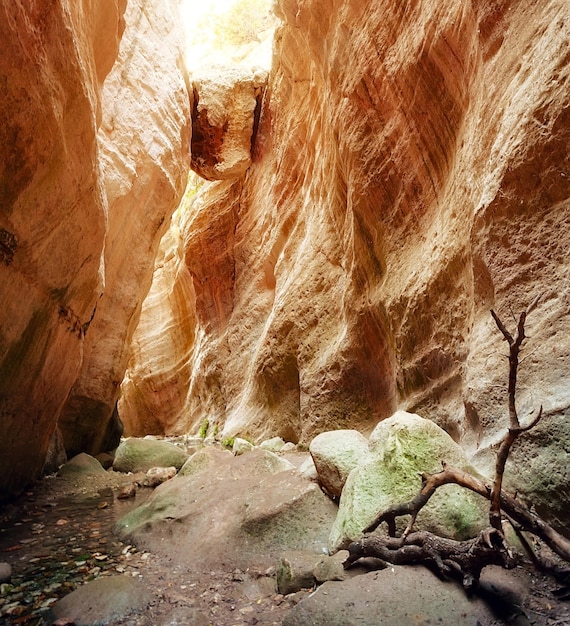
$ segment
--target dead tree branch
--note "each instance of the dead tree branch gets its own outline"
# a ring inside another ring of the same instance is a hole
[[[515,337],[511,335],[495,311],[491,309],[491,314],[498,328],[509,345],[509,367],[508,394],[509,428],[498,449],[495,466],[495,476],[491,499],[489,515],[491,526],[501,531],[502,526],[500,501],[505,465],[512,446],[520,434],[533,428],[540,420],[542,416],[542,405],[537,416],[529,425],[523,428],[521,427],[516,407],[516,387],[518,371],[520,350],[525,337],[525,325],[528,314],[537,306],[540,296],[537,296],[529,306],[520,315],[517,327],[517,333]]]
[[[360,558],[372,556],[394,564],[422,564],[433,568],[441,577],[450,577],[460,580],[465,589],[469,590],[477,585],[481,571],[486,565],[496,564],[505,567],[512,567],[514,562],[505,545],[503,535],[494,529],[488,528],[480,533],[476,538],[465,541],[457,541],[440,537],[425,531],[412,532],[406,539],[381,536],[368,536],[348,546],[349,556],[345,564],[346,568]]]
[[[370,525],[363,531],[365,534],[373,532],[383,522],[387,522],[390,535],[395,536],[396,518],[405,515],[411,515],[415,519],[420,511],[439,487],[446,484],[455,484],[468,489],[490,500],[493,487],[473,475],[443,463],[443,471],[433,474],[422,474],[422,487],[419,494],[409,502],[393,506],[380,513]],[[570,562],[570,540],[567,539],[529,509],[520,501],[502,491],[500,495],[500,505],[502,510],[519,525],[522,530],[532,533],[541,539],[555,552],[562,558]],[[405,539],[411,530],[409,523],[403,536],[399,540]]]

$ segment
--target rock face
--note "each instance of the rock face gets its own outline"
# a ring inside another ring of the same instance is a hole
[[[182,61],[183,47],[176,2],[155,0],[151,2],[129,2],[126,14],[127,25],[116,64],[106,82],[103,94],[103,119],[99,137],[104,184],[109,204],[108,226],[105,243],[105,290],[99,302],[86,342],[82,368],[60,416],[60,425],[69,455],[84,450],[94,454],[117,445],[120,434],[114,413],[129,355],[129,344],[138,320],[142,301],[150,286],[158,246],[185,189],[189,166],[190,120],[190,104]]]
[[[107,204],[99,169],[97,129],[101,119],[101,86],[117,55],[119,41],[124,28],[123,14],[127,0],[77,3],[66,0],[31,5],[4,0],[0,4],[0,38],[3,46],[0,61],[0,226],[0,439],[0,500],[21,489],[41,471],[52,435],[56,428],[58,413],[79,371],[85,339],[102,286],[101,259],[105,237]]]
[[[182,51],[176,2],[148,2],[113,0],[105,3],[57,1],[27,8],[26,3],[0,2],[0,35],[3,45],[0,69],[2,127],[0,131],[0,385],[0,500],[19,491],[41,472],[50,442],[64,441],[69,456],[82,451],[94,453],[117,442],[121,430],[114,411],[127,360],[128,346],[143,298],[150,284],[156,249],[185,187],[189,163],[190,101],[181,63]]]
[[[210,184],[194,204],[183,228],[185,262],[193,281],[195,299],[174,312],[168,326],[195,314],[190,361],[191,379],[185,403],[185,429],[207,417],[228,433],[260,438],[277,434],[290,441],[307,441],[321,431],[352,427],[364,432],[398,408],[414,410],[438,423],[471,453],[489,448],[506,428],[506,347],[488,312],[491,306],[509,323],[511,309],[518,313],[540,293],[542,299],[528,321],[527,358],[521,366],[518,398],[522,420],[542,403],[546,414],[542,424],[513,451],[510,483],[533,497],[541,491],[560,522],[568,512],[560,497],[570,481],[564,451],[570,438],[568,370],[570,326],[568,226],[570,222],[570,28],[566,0],[461,3],[450,0],[416,3],[280,0],[278,9],[283,22],[275,43],[275,60],[262,106],[251,166],[242,177]],[[155,379],[158,388],[176,372],[177,357]]]
[[[173,218],[171,225],[161,242],[155,265],[152,286],[143,304],[138,325],[131,342],[129,365],[121,388],[122,392],[119,401],[119,412],[126,431],[130,436],[143,436],[147,434],[174,434],[186,432],[186,424],[190,421],[186,411],[186,402],[191,376],[190,358],[193,350],[195,325],[194,300],[194,289],[191,277],[185,264],[179,223],[185,218],[185,212],[177,212]]]

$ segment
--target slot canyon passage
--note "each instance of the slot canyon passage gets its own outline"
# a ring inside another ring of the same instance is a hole
[[[182,0],[0,0],[0,624],[127,624],[132,626],[273,624],[298,625],[501,624],[570,625],[567,566],[534,537],[534,549],[566,570],[566,583],[533,567],[511,525],[504,532],[518,560],[515,568],[486,567],[474,595],[421,566],[386,565],[369,558],[345,570],[346,551],[382,509],[411,499],[421,488],[419,472],[438,472],[444,460],[489,482],[494,476],[497,451],[509,426],[509,346],[489,311],[493,309],[513,335],[521,312],[529,309],[516,384],[516,406],[523,427],[543,411],[539,424],[516,439],[506,462],[503,486],[567,540],[570,536],[570,7],[568,0],[281,0],[236,0],[228,17],[208,18],[200,7]],[[418,517],[416,528],[461,541],[473,537],[490,523],[486,499],[448,484]],[[186,21],[203,34],[209,19],[218,38],[239,22],[252,31],[225,61],[212,52],[203,59],[187,43]]]

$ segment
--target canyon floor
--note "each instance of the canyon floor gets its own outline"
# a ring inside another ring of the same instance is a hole
[[[224,568],[216,558],[197,567],[191,562],[183,563],[121,541],[112,533],[116,520],[149,497],[150,489],[140,488],[135,499],[125,500],[116,498],[122,487],[138,477],[110,471],[105,474],[74,480],[53,476],[37,482],[17,500],[0,508],[0,562],[7,562],[12,568],[12,583],[2,585],[0,599],[0,623],[39,625],[56,623],[48,611],[57,601],[88,581],[105,577],[127,577],[141,583],[147,594],[143,608],[107,623],[134,626],[158,626],[191,625],[234,626],[250,624],[282,625],[294,607],[314,594],[314,588],[284,596],[276,592],[274,568]],[[528,563],[510,571],[494,570],[489,583],[518,599],[521,610],[516,617],[512,611],[483,626],[503,624],[554,626],[570,624],[570,605],[556,598],[555,592],[559,585],[549,576],[536,573]],[[397,568],[409,583],[410,591],[414,590],[413,568]],[[436,581],[442,590],[452,584]],[[315,621],[310,623],[321,624],[333,622]],[[61,619],[58,624],[72,624]],[[288,621],[293,624],[310,622]]]

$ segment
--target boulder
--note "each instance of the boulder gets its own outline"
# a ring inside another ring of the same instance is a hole
[[[321,483],[326,492],[333,497],[340,497],[342,490],[350,472],[368,456],[368,441],[362,434],[355,430],[337,430],[322,433],[316,436],[310,443],[309,450],[312,457]]]
[[[317,562],[318,557],[315,553],[311,553],[295,551],[286,553],[281,556],[276,572],[276,582],[278,592],[284,595],[294,593],[302,589],[306,589],[314,586],[316,581],[313,572]]]
[[[496,623],[494,614],[484,601],[478,598],[468,598],[460,586],[442,581],[424,567],[389,567],[384,570],[357,576],[341,582],[326,582],[313,593],[296,605],[283,621],[283,626],[378,626],[400,626],[415,624],[437,624],[441,626],[455,626],[459,624],[487,624]]]
[[[93,457],[85,453],[80,453],[71,459],[59,469],[58,476],[69,478],[82,475],[97,474],[106,474],[105,470],[99,461]]]
[[[240,455],[253,450],[255,446],[250,442],[242,438],[236,437],[233,442],[232,451],[235,456]]]
[[[369,441],[370,455],[350,473],[340,500],[339,511],[330,535],[329,548],[333,551],[347,547],[350,542],[359,538],[364,528],[373,521],[377,514],[388,506],[408,501],[418,494],[421,484],[419,475],[423,472],[436,472],[440,470],[442,461],[478,475],[468,462],[461,447],[453,441],[448,434],[432,422],[414,414],[399,411],[390,418],[380,422],[371,435]],[[420,513],[416,522],[416,528],[429,530],[442,536],[462,540],[476,535],[480,530],[488,525],[488,503],[484,498],[456,485],[445,485],[439,489]]]
[[[157,467],[163,467],[165,468],[173,466],[177,469],[181,468],[188,458],[188,454],[175,445],[167,442],[148,439],[128,438],[121,443],[117,449],[113,465],[113,470],[121,472],[146,472],[152,468]]]
[[[85,584],[61,599],[52,606],[50,610],[52,620],[63,618],[68,618],[77,626],[91,626],[117,623],[123,618],[134,612],[139,613],[145,610],[153,597],[140,580],[126,576],[108,576],[99,578]]]
[[[266,568],[273,565],[284,550],[305,550],[322,554],[337,509],[315,484],[300,477],[292,464],[270,452],[257,449],[238,457],[213,446],[201,450],[188,460],[176,477],[157,487],[146,502],[119,520],[115,528],[120,537],[180,562],[199,568],[203,563],[218,560],[220,566],[239,567],[259,564]]]
[[[9,583],[11,579],[12,573],[12,569],[9,563],[4,562],[0,562],[0,584]]]
[[[169,467],[157,467],[151,468],[147,471],[144,479],[143,480],[143,486],[153,488],[172,478],[176,475],[177,471],[176,467],[173,466]]]
[[[261,99],[264,87],[267,81],[267,73],[262,70],[253,70],[237,66],[211,66],[193,75],[194,108],[192,115],[192,169],[207,180],[219,180],[237,178],[243,175],[253,161],[251,152],[256,128],[256,119],[255,112]]]
[[[281,451],[286,444],[284,440],[280,437],[272,437],[274,438],[267,439],[261,442],[258,447],[264,450],[268,450],[276,453]]]

